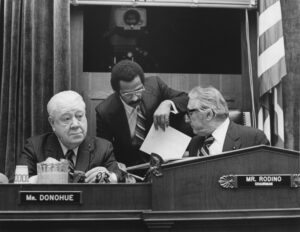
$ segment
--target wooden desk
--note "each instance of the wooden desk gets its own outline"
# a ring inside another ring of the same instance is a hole
[[[0,185],[0,231],[60,231],[177,231],[294,231],[300,231],[300,189],[287,187],[267,188],[269,187],[225,189],[220,186],[219,180],[222,175],[235,174],[276,174],[299,173],[299,152],[291,151],[263,146],[256,147],[205,158],[201,158],[163,165],[161,177],[152,176],[152,183],[130,184],[79,184],[57,185],[34,185],[4,184]],[[81,204],[20,204],[19,195],[21,191],[58,191],[67,192],[74,191],[81,192],[82,200]]]

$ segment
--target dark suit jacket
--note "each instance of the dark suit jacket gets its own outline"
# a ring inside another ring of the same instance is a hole
[[[230,122],[226,135],[223,148],[223,152],[245,148],[258,145],[269,145],[269,142],[266,136],[262,131],[255,128],[240,125],[230,121]],[[189,156],[196,156],[199,149],[201,148],[204,141],[204,137],[198,136],[194,136],[196,137],[193,137],[189,145]]]
[[[86,137],[84,141],[80,145],[78,149],[76,164],[75,169],[81,171],[86,172],[91,169],[97,166],[101,166],[106,167],[110,171],[115,172],[120,180],[121,174],[114,156],[113,151],[112,144],[108,141],[104,139],[98,138],[94,138]],[[45,161],[49,156],[58,160],[64,157],[63,152],[57,137],[54,133],[47,133],[45,134],[29,138],[26,143],[22,152],[20,159],[18,163],[21,165],[27,165],[29,170],[29,176],[36,175],[37,171],[36,164],[40,162]]]
[[[126,114],[123,104],[120,99],[118,93],[114,93],[96,107],[97,129],[97,136],[102,137],[112,142],[116,158],[120,162],[124,163],[128,166],[146,162],[149,156],[138,151],[138,148],[132,146],[130,131]],[[162,101],[169,99],[173,101],[180,113],[176,115],[171,114],[170,119],[170,125],[187,134],[192,133],[191,127],[184,122],[184,114],[187,108],[188,98],[186,93],[177,91],[170,88],[158,77],[149,77],[145,79],[144,87],[145,85],[145,90],[142,95],[142,103],[141,107],[146,119],[146,130],[148,132],[153,122],[153,114]]]

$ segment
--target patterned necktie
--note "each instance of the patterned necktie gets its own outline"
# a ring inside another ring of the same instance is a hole
[[[145,122],[146,118],[145,117],[142,113],[140,106],[137,106],[137,121],[135,130],[135,134],[133,143],[139,146],[142,144],[146,136]]]
[[[209,148],[214,141],[214,137],[211,135],[210,135],[206,137],[204,141],[203,145],[200,150],[199,155],[202,156],[208,156],[209,154]]]
[[[73,159],[73,156],[75,156],[75,154],[73,150],[68,150],[66,154],[66,157],[69,163],[69,171],[70,173],[74,173],[75,167]]]

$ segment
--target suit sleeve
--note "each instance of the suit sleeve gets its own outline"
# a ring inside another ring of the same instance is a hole
[[[256,134],[255,141],[256,145],[270,145],[270,143],[263,131],[259,130],[258,131]]]
[[[163,97],[163,100],[172,100],[174,103],[176,107],[179,112],[186,112],[187,108],[188,101],[188,97],[187,93],[175,90],[167,86],[161,79],[157,77],[157,79],[158,85]]]
[[[29,176],[32,176],[37,174],[37,170],[36,167],[37,161],[34,150],[34,147],[31,141],[32,140],[27,140],[23,150],[20,157],[18,164],[21,165],[26,165],[28,166]]]

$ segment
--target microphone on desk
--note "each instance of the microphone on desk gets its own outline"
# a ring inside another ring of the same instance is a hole
[[[4,174],[0,173],[0,184],[8,184],[9,180],[8,182],[8,179]]]
[[[161,166],[164,162],[163,158],[158,154],[154,153],[151,153],[150,158],[149,167],[144,177],[144,181],[146,182],[150,181],[151,177],[151,174],[158,177],[158,176],[162,176],[161,167]]]

